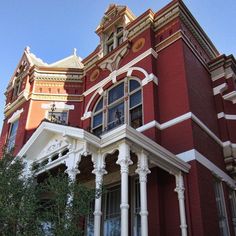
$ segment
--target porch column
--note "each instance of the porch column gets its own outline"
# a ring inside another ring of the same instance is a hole
[[[184,181],[183,177],[182,172],[178,172],[180,173],[175,175],[176,181],[176,186],[175,191],[177,192],[178,196],[179,206],[180,216],[180,220],[181,236],[187,236],[187,225],[186,220],[185,205],[184,192],[185,190],[184,185]]]
[[[144,150],[142,152],[138,154],[138,160],[137,169],[135,172],[139,174],[140,192],[140,206],[141,226],[141,235],[144,236],[148,236],[148,219],[147,200],[147,174],[151,173],[150,172],[150,170],[148,168],[148,160],[147,155]]]
[[[95,176],[96,194],[96,195],[99,194],[95,199],[94,219],[94,236],[100,236],[101,228],[101,218],[102,214],[101,209],[101,205],[102,199],[101,194],[100,194],[103,182],[103,175],[108,173],[107,172],[105,169],[105,162],[104,160],[105,156],[100,154],[94,155],[92,155],[92,160],[94,164],[94,170],[91,172],[96,175]]]
[[[81,157],[80,153],[76,153],[75,151],[71,151],[68,155],[69,156],[65,161],[65,165],[67,166],[67,170],[66,168],[65,173],[67,173],[70,180],[74,183],[76,181],[76,177],[80,172],[78,168],[79,163],[81,159]],[[67,205],[71,204],[71,203],[73,199],[73,195],[69,194],[68,197],[67,201]]]
[[[129,165],[132,165],[133,163],[130,158],[130,149],[128,144],[124,142],[125,143],[120,144],[119,147],[119,152],[118,159],[116,163],[120,165],[121,179],[121,206],[120,204],[121,212],[121,236],[128,236],[128,229],[129,231],[128,224],[128,216],[129,210],[128,197],[128,181],[129,169]]]

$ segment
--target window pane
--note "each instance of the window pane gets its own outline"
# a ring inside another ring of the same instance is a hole
[[[122,44],[123,42],[123,35],[122,35],[117,38],[118,46]]]
[[[97,136],[100,136],[102,133],[102,126],[100,126],[94,129],[93,130],[93,134]]]
[[[119,125],[124,123],[124,104],[123,102],[113,107],[108,110],[108,129],[111,129]]]
[[[18,126],[19,121],[18,120],[16,121],[15,122],[11,124],[9,136],[8,138],[7,151],[9,151],[14,147],[15,143],[16,136],[17,132]]]
[[[100,100],[97,104],[95,109],[95,113],[96,112],[102,109],[103,107],[103,99],[100,99]]]
[[[110,104],[117,100],[118,99],[123,97],[124,95],[124,83],[122,83],[118,85],[109,91],[108,99],[108,103]]]
[[[98,114],[93,117],[93,127],[97,127],[97,126],[102,124],[103,114],[102,112]]]
[[[129,86],[130,92],[131,92],[136,89],[140,87],[140,83],[138,81],[134,80],[130,80],[129,82]]]
[[[107,49],[108,47],[107,51],[108,49],[108,53],[112,51],[113,49],[113,42],[109,44],[108,43]]]
[[[141,91],[140,90],[130,96],[130,108],[131,108],[141,103]]]
[[[130,124],[133,128],[137,128],[141,126],[142,126],[142,107],[141,105],[135,108],[130,111]]]
[[[49,120],[56,123],[65,124],[67,123],[67,117],[68,113],[66,112],[49,112],[48,115]]]
[[[106,196],[106,204],[105,202],[106,208],[104,225],[104,235],[107,236],[120,236],[120,226],[121,228],[120,221],[120,186],[116,186],[108,190]]]

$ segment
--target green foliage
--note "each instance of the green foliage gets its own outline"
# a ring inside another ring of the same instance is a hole
[[[0,236],[38,236],[42,235],[59,236],[77,236],[82,235],[81,224],[86,216],[91,213],[90,210],[90,204],[95,198],[100,196],[100,190],[95,191],[78,184],[77,182],[73,182],[68,178],[66,174],[60,174],[53,176],[48,173],[48,177],[41,183],[37,183],[36,178],[32,177],[31,178],[23,176],[24,165],[21,160],[12,158],[13,156],[5,153],[4,158],[0,159]]]
[[[85,217],[90,213],[90,209],[89,204],[95,197],[95,192],[75,182],[73,182],[64,174],[58,174],[56,177],[51,175],[40,185],[41,196],[45,195],[41,199],[45,198],[41,203],[41,212],[40,216],[42,222],[50,222],[50,227],[46,230],[49,235],[66,236],[73,236],[82,235],[83,231],[79,227],[83,217]]]
[[[8,236],[21,235],[39,235],[37,226],[38,222],[37,214],[36,214],[38,206],[38,199],[36,196],[36,184],[34,180],[30,178],[26,179],[22,176],[22,173],[24,166],[21,160],[13,160],[13,156],[10,154],[5,154],[4,157],[0,161],[0,235]]]

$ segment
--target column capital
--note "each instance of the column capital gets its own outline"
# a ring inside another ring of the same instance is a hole
[[[146,151],[142,150],[138,155],[138,159],[137,168],[135,172],[138,174],[139,174],[139,178],[140,182],[147,182],[147,174],[151,173],[151,172],[148,167],[148,160],[147,155],[148,155]]]
[[[70,169],[66,169],[65,172],[66,173],[67,173],[69,177],[73,182],[76,178],[76,175],[80,173],[81,172],[77,169],[79,168],[68,168]]]
[[[131,159],[130,158],[130,149],[129,145],[125,142],[124,142],[119,145],[119,152],[118,159],[116,163],[117,165],[118,163],[121,167],[120,171],[122,172],[120,173],[128,173],[129,171],[129,165],[132,165],[133,163]]]

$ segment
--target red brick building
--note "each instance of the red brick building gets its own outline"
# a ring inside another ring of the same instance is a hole
[[[2,146],[6,145],[8,150],[14,147],[17,155],[27,159],[29,172],[33,165],[39,175],[48,170],[64,169],[71,178],[90,186],[106,185],[108,192],[94,202],[94,216],[89,216],[84,225],[87,235],[109,235],[194,236],[220,236],[235,235],[236,225],[235,170],[236,164],[236,62],[233,56],[220,55],[215,47],[181,0],[175,0],[156,13],[148,10],[137,18],[126,6],[110,5],[96,30],[101,42],[92,53],[82,60],[76,55],[76,51],[70,56],[52,64],[47,64],[26,49],[10,81],[6,91],[5,119],[0,141]]]

